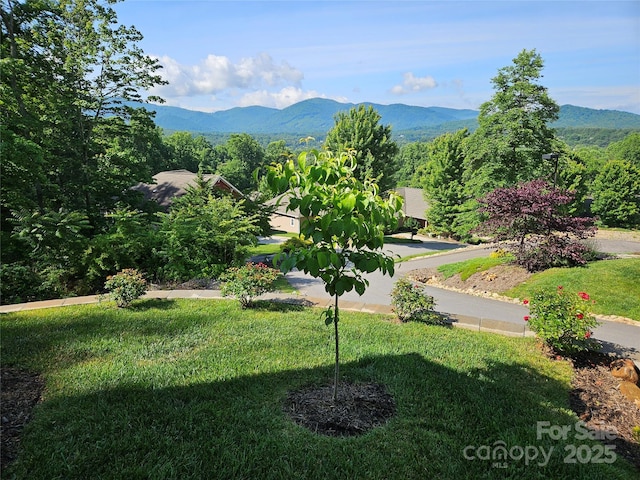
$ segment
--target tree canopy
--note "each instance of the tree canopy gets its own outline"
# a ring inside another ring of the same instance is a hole
[[[355,177],[363,183],[368,179],[375,179],[379,186],[384,191],[394,186],[394,158],[398,151],[397,144],[392,140],[391,127],[379,124],[381,117],[372,106],[359,105],[346,112],[340,112],[336,114],[334,127],[328,132],[325,142],[326,149],[335,152],[344,152],[350,150],[355,151]]]
[[[501,68],[491,82],[495,91],[491,99],[481,105],[478,120],[479,126],[472,136],[468,155],[470,184],[474,185],[477,193],[485,193],[496,187],[513,185],[521,181],[529,181],[549,174],[552,166],[542,161],[542,155],[553,152],[555,133],[549,124],[558,119],[559,107],[553,99],[548,95],[547,88],[538,83],[544,65],[541,56],[534,50],[525,50],[520,52],[511,65]]]

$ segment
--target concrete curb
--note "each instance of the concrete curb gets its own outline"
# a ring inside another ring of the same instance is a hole
[[[529,337],[534,335],[526,326],[503,321],[486,318],[451,314],[443,314],[449,321],[453,327],[462,328],[474,331],[487,332],[520,337]],[[0,306],[0,313],[8,313],[66,306],[98,303],[107,299],[99,295],[82,297],[74,297],[68,298]],[[147,292],[142,298],[147,299],[220,299],[224,298],[219,290],[155,290]],[[258,298],[262,300],[269,300],[321,308],[327,308],[334,305],[334,300],[283,294],[267,294]],[[339,306],[343,310],[375,314],[393,315],[392,307],[388,305],[372,304],[341,300]]]

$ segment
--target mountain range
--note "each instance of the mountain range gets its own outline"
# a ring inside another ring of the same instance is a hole
[[[238,107],[227,110],[209,113],[162,105],[145,105],[145,108],[156,112],[155,121],[158,126],[167,131],[185,131],[201,133],[296,134],[303,136],[328,132],[334,125],[334,117],[338,112],[346,111],[358,105],[350,103],[341,103],[327,99],[315,98],[299,102],[283,109],[278,109],[258,106]],[[447,131],[454,131],[465,127],[471,130],[476,129],[478,111],[469,109],[456,109],[440,107],[423,107],[400,104],[385,105],[365,103],[372,106],[380,115],[382,124],[392,126],[394,133],[425,129]],[[561,128],[640,129],[640,115],[616,110],[599,110],[564,104],[560,109],[559,119],[551,126]]]

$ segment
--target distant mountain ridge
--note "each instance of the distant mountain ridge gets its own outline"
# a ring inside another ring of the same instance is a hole
[[[341,103],[327,99],[315,98],[299,102],[283,109],[256,106],[244,107],[237,107],[227,110],[210,113],[189,110],[177,107],[145,104],[145,108],[156,112],[155,123],[165,130],[205,133],[290,134],[306,135],[327,132],[333,127],[335,114],[361,104]],[[437,127],[441,131],[452,131],[466,127],[472,130],[476,128],[478,111],[467,109],[456,109],[441,107],[423,107],[400,104],[385,105],[370,103],[362,103],[371,106],[380,114],[382,124],[391,125],[394,132],[397,132]],[[561,128],[583,128],[640,129],[640,115],[614,110],[599,110],[563,104],[560,109],[559,120],[551,126]]]

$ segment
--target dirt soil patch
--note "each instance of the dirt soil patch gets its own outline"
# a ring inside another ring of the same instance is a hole
[[[392,397],[382,385],[371,383],[357,383],[341,382],[338,386],[338,392],[337,401],[333,401],[333,386],[312,387],[297,391],[289,392],[284,405],[284,411],[294,422],[318,434],[339,437],[360,435],[387,422],[395,413],[395,403]]]
[[[525,269],[515,265],[500,265],[490,269],[476,273],[463,281],[459,273],[446,279],[436,268],[418,269],[410,271],[406,276],[411,280],[429,285],[485,297],[495,298],[500,297],[511,302],[518,301],[511,298],[501,297],[502,293],[526,281],[532,274]]]

